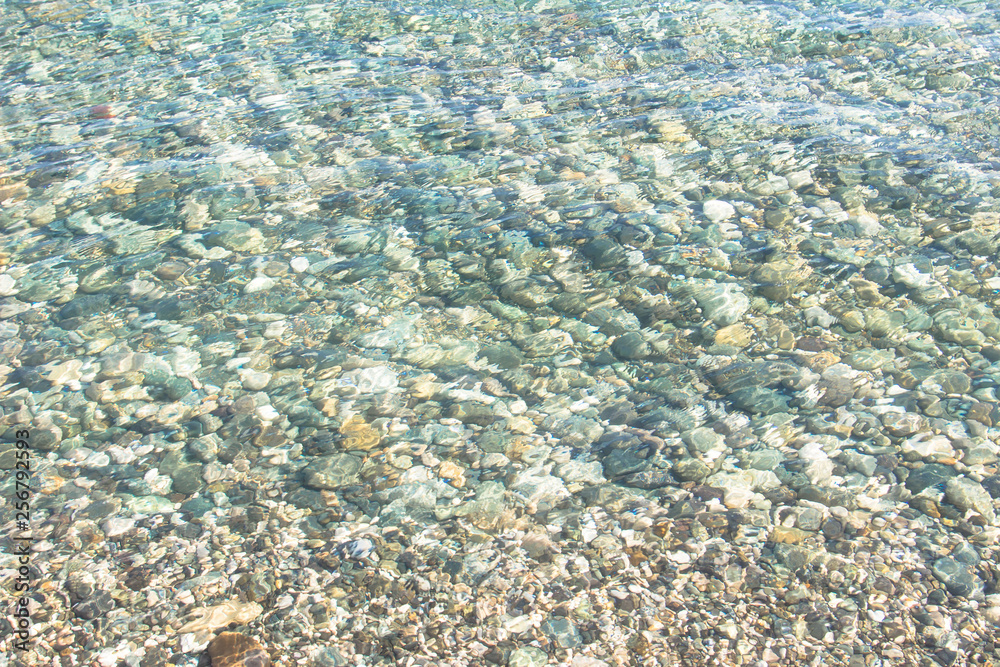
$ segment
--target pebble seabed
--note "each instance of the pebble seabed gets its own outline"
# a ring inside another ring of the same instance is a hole
[[[225,665],[336,665],[865,665],[997,665],[1000,327],[997,258],[1000,227],[1000,8],[995,2],[927,3],[574,3],[550,0],[475,5],[287,2],[130,3],[8,0],[0,16],[0,469],[15,468],[15,431],[29,428],[32,458],[31,651],[13,654],[13,616],[4,618],[0,665],[191,666],[211,659]],[[14,534],[12,474],[1,485],[5,540]],[[20,567],[8,549],[0,559],[5,583]]]

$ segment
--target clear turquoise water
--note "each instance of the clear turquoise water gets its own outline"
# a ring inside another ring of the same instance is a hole
[[[763,451],[790,434],[825,435],[845,414],[782,374],[814,382],[796,353],[829,344],[850,364],[848,409],[876,418],[880,404],[954,423],[953,440],[996,439],[996,430],[962,425],[973,407],[989,415],[997,402],[997,234],[1000,230],[1000,3],[994,2],[359,2],[6,2],[0,12],[0,235],[0,400],[9,415],[28,402],[40,427],[58,430],[39,460],[82,481],[39,500],[42,517],[100,502],[156,535],[161,515],[230,514],[266,487],[282,502],[315,512],[296,529],[332,542],[335,528],[372,520],[391,503],[341,495],[342,509],[312,506],[324,485],[303,480],[303,467],[343,445],[351,410],[400,438],[433,440],[429,425],[462,428],[469,451],[435,442],[430,451],[468,467],[470,499],[482,483],[514,478],[531,460],[479,468],[488,434],[512,438],[506,415],[469,415],[459,397],[432,401],[407,383],[425,373],[473,395],[485,386],[504,407],[523,399],[539,438],[565,446],[550,463],[598,461],[602,429],[639,427],[667,440],[633,480],[648,502],[668,504],[682,484],[668,476],[671,449],[696,426],[747,427],[750,436],[722,448],[736,470],[747,464],[734,450]],[[224,450],[254,440],[252,484],[216,478],[193,446],[167,461],[170,445],[200,439],[205,413],[219,418]],[[329,394],[343,400],[340,412],[312,389],[351,354],[349,363],[390,365],[390,393],[352,367]],[[541,522],[584,501],[533,497],[516,510]],[[730,398],[741,375],[772,388],[769,407]],[[391,490],[405,468],[365,476],[365,494]],[[112,344],[150,357],[141,373],[107,352]],[[302,369],[302,375],[270,386],[242,373]],[[157,443],[126,463],[100,458],[113,445],[135,448]],[[844,447],[890,447],[860,426]],[[859,495],[871,480],[838,467],[839,483]],[[935,373],[949,368],[973,380],[944,392]],[[453,513],[457,491],[445,490],[435,511]],[[617,423],[601,411],[619,398],[628,404]],[[925,393],[903,400],[884,393],[896,384]],[[280,645],[296,632],[282,625],[268,641]],[[765,514],[772,501],[759,494],[746,504]],[[491,370],[510,341],[515,361]],[[981,478],[997,473],[993,461],[974,469]],[[823,305],[830,320],[803,314]],[[177,468],[198,468],[182,485]],[[802,480],[790,466],[780,481]],[[910,455],[914,470],[930,458]]]

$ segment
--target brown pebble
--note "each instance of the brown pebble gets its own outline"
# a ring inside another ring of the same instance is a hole
[[[692,494],[698,501],[707,502],[713,499],[717,500],[721,502],[724,498],[724,491],[718,488],[705,485],[701,485],[692,489]]]
[[[244,395],[239,398],[232,404],[231,408],[234,413],[244,415],[249,414],[255,410],[256,406],[254,399],[250,396]]]
[[[883,467],[889,471],[895,470],[899,464],[899,460],[897,456],[893,454],[882,454],[876,457],[876,461],[878,465]]]
[[[269,667],[271,663],[270,659],[264,648],[257,640],[239,633],[225,632],[216,637],[209,645],[208,649],[212,667]]]
[[[822,528],[823,534],[829,539],[838,539],[844,534],[844,528],[840,521],[832,518],[825,522]]]
[[[990,404],[981,402],[976,402],[971,406],[967,415],[967,419],[976,421],[988,427],[993,426],[993,421],[992,416],[994,407]]]
[[[822,373],[826,368],[839,362],[840,357],[828,351],[823,351],[807,357],[802,358],[800,362],[811,370],[817,373]]]
[[[941,518],[940,506],[934,499],[918,496],[908,500],[908,504],[913,508],[923,513],[932,518],[939,519]]]
[[[819,352],[824,350],[828,347],[828,343],[819,338],[806,336],[798,339],[795,346],[798,349],[805,351]]]
[[[799,544],[812,534],[797,528],[782,526],[775,526],[771,532],[768,539],[773,542],[777,543],[792,544]]]
[[[767,491],[762,494],[773,504],[780,505],[789,505],[794,504],[797,500],[797,493],[791,488],[782,486]]]
[[[157,267],[155,271],[156,276],[163,280],[170,281],[176,280],[187,271],[189,267],[184,263],[176,261],[167,261]]]

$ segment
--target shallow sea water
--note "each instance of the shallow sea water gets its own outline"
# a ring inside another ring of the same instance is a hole
[[[632,665],[717,664],[989,664],[1000,613],[997,561],[1000,431],[1000,274],[1000,5],[995,2],[254,2],[8,2],[0,16],[0,468],[15,470],[15,433],[29,429],[32,466],[31,650],[11,649],[17,620],[6,619],[3,664],[196,665],[214,635],[227,627],[256,640],[276,664]],[[15,536],[13,474],[3,480],[4,533]],[[9,547],[0,564],[11,575],[18,565]]]

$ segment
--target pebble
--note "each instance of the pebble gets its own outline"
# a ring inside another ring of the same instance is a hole
[[[993,499],[980,483],[964,477],[953,477],[946,482],[945,493],[946,500],[962,511],[970,510],[979,513],[988,524],[997,525],[997,519],[993,504]]]
[[[83,619],[90,620],[104,616],[116,607],[115,602],[111,595],[105,591],[97,591],[74,606],[73,610],[76,616]]]
[[[742,287],[730,283],[698,286],[690,291],[702,309],[706,318],[720,326],[727,326],[735,323],[750,309],[750,300],[743,292]]]
[[[715,334],[715,343],[719,345],[730,345],[742,348],[750,344],[752,337],[752,330],[744,324],[733,324],[719,329]]]
[[[246,635],[230,632],[224,632],[215,637],[208,645],[208,650],[212,667],[269,667],[271,663],[270,658],[262,645],[256,640]]]
[[[263,611],[262,607],[254,602],[241,602],[232,600],[217,605],[196,608],[189,613],[191,620],[177,628],[177,634],[201,632],[205,630],[210,631],[225,627],[232,623],[245,624],[259,617]],[[231,642],[223,642],[222,646],[229,646]]]
[[[562,648],[574,648],[582,645],[582,640],[579,633],[570,620],[564,617],[551,617],[543,622],[540,627],[541,632],[548,636],[556,645]]]
[[[540,667],[548,663],[548,658],[544,652],[537,648],[533,647],[524,647],[512,651],[508,659],[507,663],[509,667]]]
[[[346,454],[337,454],[317,458],[308,465],[304,472],[305,483],[313,488],[322,489],[336,489],[352,485],[358,481],[358,472],[361,467],[361,461],[356,457]]]
[[[950,557],[934,560],[932,571],[935,577],[945,585],[951,595],[963,597],[972,597],[975,591],[982,588],[982,584],[966,565]]]
[[[716,200],[712,200],[703,202],[702,207],[704,216],[713,222],[720,222],[728,219],[736,214],[735,208],[728,202]]]
[[[272,377],[270,373],[247,370],[240,374],[242,384],[244,389],[248,391],[261,391],[266,388]]]
[[[131,511],[140,514],[159,514],[172,512],[175,504],[168,499],[160,496],[147,495],[133,497],[128,500],[128,504]]]
[[[366,538],[360,538],[338,546],[336,550],[347,558],[354,560],[361,560],[368,557],[374,551],[375,547],[374,543],[370,540]]]
[[[109,539],[126,534],[132,530],[135,526],[135,522],[132,518],[116,517],[110,517],[100,526]]]
[[[645,358],[651,353],[652,349],[649,345],[638,332],[627,332],[616,339],[612,345],[612,349],[616,354],[624,359],[628,359],[632,360]]]

